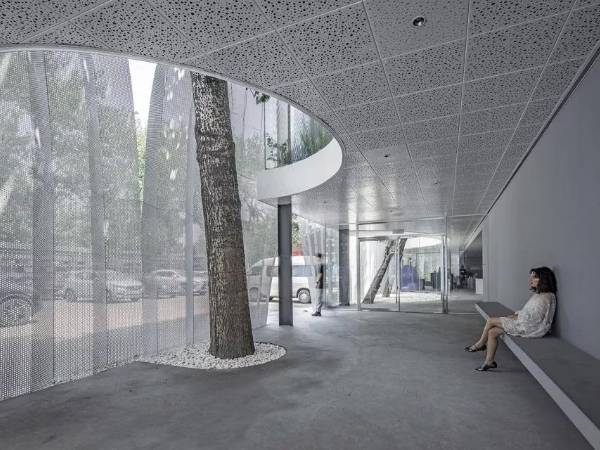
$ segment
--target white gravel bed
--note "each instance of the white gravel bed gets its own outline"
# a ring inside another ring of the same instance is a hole
[[[244,357],[232,359],[220,359],[213,356],[208,352],[209,347],[209,343],[188,346],[171,350],[152,356],[146,356],[138,359],[140,361],[150,363],[176,366],[199,369],[230,369],[246,367],[264,364],[278,359],[286,354],[285,348],[274,344],[255,342],[255,354]]]

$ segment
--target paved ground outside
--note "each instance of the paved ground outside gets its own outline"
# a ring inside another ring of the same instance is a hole
[[[273,323],[255,332],[255,339],[286,346],[288,353],[281,359],[263,366],[219,372],[135,363],[88,378],[0,402],[0,433],[3,449],[127,449],[131,448],[282,449],[565,449],[589,448],[584,439],[522,365],[502,346],[498,354],[499,370],[482,374],[473,370],[481,361],[482,355],[465,353],[462,346],[473,342],[483,322],[476,314],[410,314],[370,311],[325,310],[321,318],[310,317],[310,305],[295,305],[295,327],[279,327]]]

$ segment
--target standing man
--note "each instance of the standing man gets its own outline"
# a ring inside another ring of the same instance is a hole
[[[316,300],[315,309],[312,316],[320,317],[323,304],[323,293],[324,271],[324,267],[322,263],[322,254],[317,252],[317,262],[315,286],[316,290]]]

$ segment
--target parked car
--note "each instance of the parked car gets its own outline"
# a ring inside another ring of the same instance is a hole
[[[107,303],[121,301],[137,301],[143,296],[143,287],[142,283],[129,275],[124,273],[112,270],[106,270],[106,299]],[[93,284],[95,275],[92,270],[77,270],[69,273],[64,280],[63,291],[63,298],[68,301],[89,300],[93,300]]]
[[[150,295],[155,295],[158,297],[168,296],[173,297],[185,294],[186,277],[177,271],[169,269],[161,269],[150,272],[143,277],[147,291]]]
[[[263,298],[268,294],[269,300],[279,296],[278,273],[279,257],[274,258],[267,258],[259,261],[250,267],[247,274],[247,281],[250,301],[257,301],[260,292]],[[316,266],[317,262],[316,258],[311,256],[292,256],[292,295],[301,303],[310,303],[315,283]]]
[[[0,273],[0,327],[4,327],[24,325],[32,320],[33,316],[41,307],[41,302],[34,300],[31,275],[26,273],[23,267],[16,267],[18,268]]]

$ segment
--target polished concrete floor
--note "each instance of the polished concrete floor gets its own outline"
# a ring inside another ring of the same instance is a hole
[[[270,325],[255,332],[256,339],[284,345],[288,350],[286,357],[264,366],[219,372],[135,363],[82,380],[0,402],[0,448],[5,449],[194,449],[538,449],[589,448],[584,439],[521,364],[502,346],[497,356],[499,370],[482,374],[473,370],[480,362],[481,354],[465,354],[463,346],[473,341],[483,323],[478,315],[407,314],[394,312],[325,310],[322,318],[311,318],[309,306],[295,305],[295,328]]]

